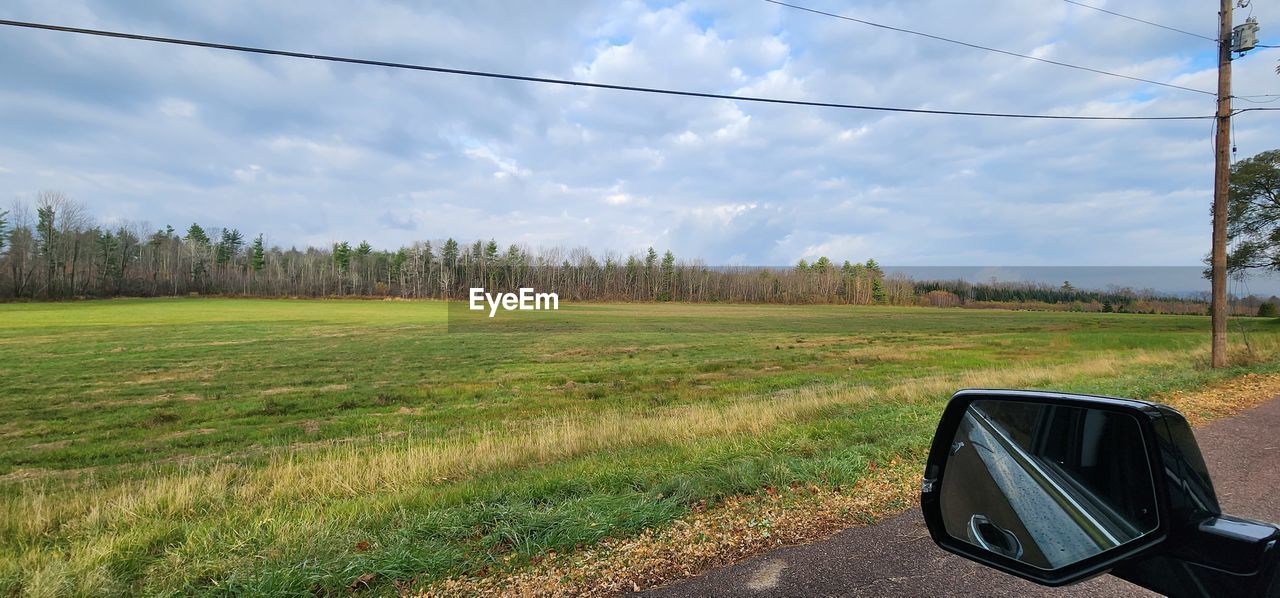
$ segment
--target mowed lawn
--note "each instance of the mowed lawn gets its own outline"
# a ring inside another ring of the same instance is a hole
[[[160,299],[0,305],[0,588],[2,593],[338,593],[366,573],[376,594],[452,576],[520,566],[530,558],[669,523],[699,503],[791,483],[850,484],[878,460],[920,461],[945,398],[958,386],[1027,386],[1139,396],[1202,384],[1239,371],[1270,370],[1280,328],[1269,320],[1238,320],[1232,330],[1265,356],[1225,372],[1204,369],[1209,323],[1205,317],[873,307],[644,304],[567,304],[554,314],[504,314],[459,325],[459,312],[440,302]]]

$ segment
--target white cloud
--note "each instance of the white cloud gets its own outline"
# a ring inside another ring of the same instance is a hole
[[[189,118],[195,116],[197,111],[196,105],[191,102],[175,98],[163,98],[159,105],[159,110],[163,115],[171,117]]]
[[[489,148],[485,147],[464,149],[465,156],[478,160],[489,161],[499,169],[492,173],[493,178],[501,180],[510,177],[526,177],[530,175],[531,171],[525,168],[520,167],[515,161],[505,158],[499,156]]]
[[[233,171],[234,177],[239,181],[245,183],[251,183],[256,182],[262,171],[261,167],[255,164],[251,164],[244,168],[239,168]]]
[[[624,251],[671,247],[680,257],[703,257],[710,263],[789,263],[817,252],[838,260],[875,258],[885,264],[1196,264],[1208,245],[1207,210],[1212,168],[1208,121],[1139,123],[1034,122],[806,108],[537,85],[20,31],[0,39],[7,84],[0,94],[0,185],[19,196],[52,187],[67,191],[103,218],[237,227],[288,244],[367,238],[388,245],[448,237]],[[354,13],[338,3],[260,5],[243,0],[162,6],[83,0],[54,3],[18,0],[5,7],[9,17],[447,66],[638,85],[875,105],[1059,114],[1174,115],[1212,113],[1211,97],[973,50],[761,3],[721,0],[524,3],[490,0],[417,6],[373,1]],[[841,3],[821,0],[814,7],[1045,57],[1201,89],[1214,88],[1213,47],[1205,42],[1073,6],[997,0],[979,13],[963,2]],[[1213,31],[1212,7],[1134,0],[1123,11],[1192,31]],[[1261,50],[1235,62],[1237,94],[1280,93],[1275,50]],[[1274,148],[1280,127],[1268,113],[1237,116],[1235,135],[1242,156]],[[1280,9],[1260,3],[1253,8],[1263,23]]]

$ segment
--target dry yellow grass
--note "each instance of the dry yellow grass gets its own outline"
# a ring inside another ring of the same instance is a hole
[[[994,386],[1038,386],[1066,376],[1109,376],[1135,365],[1167,363],[1188,358],[1185,352],[1130,352],[1056,366],[1019,366],[917,378],[883,390],[854,386],[832,386],[788,391],[771,397],[744,399],[725,406],[699,405],[676,408],[645,417],[621,412],[588,418],[574,417],[537,421],[517,430],[496,430],[441,439],[404,438],[374,446],[346,446],[278,457],[264,467],[250,470],[227,466],[61,496],[56,505],[30,508],[46,501],[39,489],[0,502],[0,532],[31,538],[60,525],[94,528],[127,526],[132,520],[180,516],[194,508],[225,507],[240,503],[305,501],[317,497],[349,497],[388,492],[530,463],[550,462],[602,450],[663,443],[676,444],[725,435],[762,433],[783,422],[811,417],[832,406],[872,400],[913,401],[945,395],[961,387]]]

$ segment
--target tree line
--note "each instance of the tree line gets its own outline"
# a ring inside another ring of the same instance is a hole
[[[569,300],[930,305],[944,306],[1004,302],[1093,311],[1169,311],[1179,313],[1203,313],[1204,301],[1167,298],[1130,291],[1097,292],[1041,285],[972,284],[961,281],[913,281],[903,276],[888,276],[875,261],[837,263],[825,257],[788,268],[752,267],[711,267],[699,260],[685,260],[651,248],[639,255],[595,254],[584,248],[534,250],[514,244],[503,247],[494,240],[461,243],[454,239],[416,242],[394,250],[376,249],[367,242],[337,242],[328,247],[284,248],[268,244],[262,233],[250,238],[234,228],[207,228],[194,223],[180,231],[169,225],[156,231],[134,223],[109,226],[94,222],[83,206],[57,191],[40,192],[32,205],[17,201],[10,210],[0,212],[0,296],[35,299],[206,294],[275,297],[318,297],[341,296],[464,299],[472,286],[507,292],[528,286]]]
[[[258,296],[382,296],[448,299],[464,298],[471,287],[510,291],[526,286],[557,293],[569,300],[778,302],[782,303],[829,302],[863,303],[886,302],[893,285],[886,283],[883,271],[874,261],[836,266],[826,258],[797,269],[712,268],[697,260],[677,260],[670,250],[660,254],[652,248],[640,255],[596,255],[584,248],[534,250],[514,244],[503,247],[493,240],[462,243],[454,239],[418,242],[393,250],[375,249],[367,242],[337,242],[328,247],[284,248],[268,244],[262,233],[250,238],[236,228],[207,228],[195,223],[179,231],[170,225],[155,231],[133,223],[107,227],[92,220],[82,205],[57,192],[41,192],[31,206],[19,201],[0,215],[0,293],[12,298],[50,299],[84,297],[188,295],[192,293]]]

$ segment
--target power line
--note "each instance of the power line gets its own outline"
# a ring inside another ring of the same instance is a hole
[[[24,28],[223,50],[313,60],[487,78],[633,92],[774,104],[889,112],[1003,118],[1055,120],[1132,121],[1194,120],[1215,118],[1211,116],[1103,116],[1028,114],[960,111],[850,104],[698,92],[658,88],[598,83],[574,80],[509,74],[345,57],[252,47],[193,40],[152,36],[103,30],[88,29],[20,21],[0,20],[0,25]]]
[[[1093,10],[1156,27],[1214,42],[1218,41],[1216,38],[1205,36],[1192,32],[1168,26],[1158,23],[1134,17],[1109,10],[1095,6],[1088,5],[1074,0],[1062,0],[1070,4]]]
[[[909,34],[972,48],[1083,71],[1192,92],[1213,96],[1217,95],[1213,92],[1102,70],[1038,57],[957,40],[913,30],[891,26],[807,7],[778,0],[763,0],[769,3],[811,13],[862,24],[883,29]]]
[[[1260,96],[1232,96],[1233,98],[1256,104],[1260,104],[1273,103],[1280,100],[1280,95],[1272,94]],[[1262,100],[1250,99],[1256,97],[1269,97],[1272,99],[1266,100]]]

